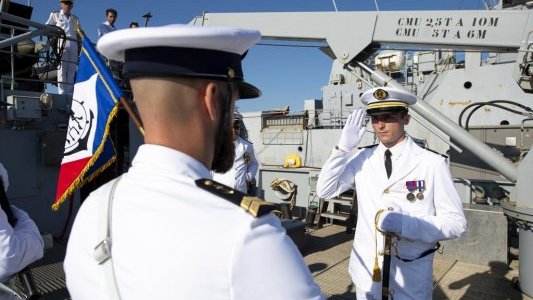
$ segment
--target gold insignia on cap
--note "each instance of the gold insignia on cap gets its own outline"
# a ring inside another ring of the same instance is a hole
[[[373,94],[374,97],[379,100],[383,100],[387,98],[388,96],[388,92],[382,89],[377,89]]]
[[[235,74],[235,72],[233,68],[228,68],[228,74],[227,74],[229,78],[234,78]]]

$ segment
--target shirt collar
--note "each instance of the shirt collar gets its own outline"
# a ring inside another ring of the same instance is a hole
[[[148,168],[161,170],[173,175],[179,175],[189,177],[195,180],[202,178],[210,178],[212,177],[208,169],[202,163],[188,155],[179,151],[164,146],[149,144],[145,144],[140,146],[132,163],[133,168]]]
[[[392,159],[396,159],[400,157],[404,149],[407,144],[408,139],[411,139],[407,136],[405,136],[405,137],[401,142],[390,148],[385,147],[380,141],[378,148],[380,152],[381,155],[385,155],[384,154],[387,149],[392,153]]]

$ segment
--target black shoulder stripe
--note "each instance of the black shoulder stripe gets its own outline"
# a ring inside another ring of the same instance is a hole
[[[380,144],[375,144],[371,145],[362,147],[358,147],[358,149],[360,149],[371,148],[376,147]]]
[[[424,149],[430,152],[434,153],[443,157],[446,159],[448,159],[448,156],[445,155],[433,150],[428,148],[422,147]]]
[[[255,217],[259,217],[269,213],[276,207],[271,203],[262,200],[256,197],[246,195],[239,191],[210,179],[199,179],[195,181],[195,182],[198,187],[224,199],[242,208],[250,214]]]

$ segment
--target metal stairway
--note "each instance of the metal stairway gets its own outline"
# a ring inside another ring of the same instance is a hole
[[[344,222],[346,227],[346,232],[349,233],[353,231],[353,227],[355,227],[357,215],[357,198],[355,190],[350,190],[342,194],[337,197],[330,199],[320,199],[319,213],[317,225],[318,229],[322,228],[325,222],[329,219],[332,221],[336,220]],[[332,210],[328,210],[330,202],[333,204]]]

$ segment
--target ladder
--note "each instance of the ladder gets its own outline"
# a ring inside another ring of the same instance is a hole
[[[330,199],[320,199],[319,211],[319,215],[317,225],[318,229],[322,228],[324,223],[327,219],[343,221],[346,226],[346,233],[350,233],[353,231],[353,227],[355,227],[357,217],[357,196],[355,190],[352,189],[342,194],[337,197]],[[332,211],[328,211],[329,203],[333,203]]]

